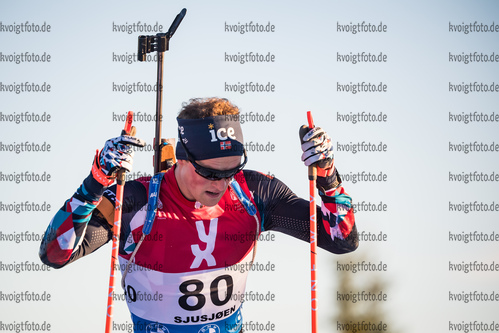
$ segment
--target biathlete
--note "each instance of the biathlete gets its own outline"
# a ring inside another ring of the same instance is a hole
[[[241,299],[233,296],[244,293],[248,270],[239,267],[250,267],[254,259],[258,237],[261,232],[279,231],[304,241],[310,241],[309,202],[296,196],[284,183],[273,177],[252,170],[243,170],[247,160],[241,128],[238,119],[238,108],[225,99],[210,98],[206,99],[193,99],[183,107],[177,118],[179,135],[176,151],[177,163],[165,173],[161,181],[142,178],[125,182],[119,256],[125,294],[136,332],[202,333],[207,332],[242,332]],[[91,172],[72,197],[68,199],[50,222],[41,245],[39,254],[42,261],[51,267],[60,268],[96,250],[112,239],[112,229],[116,186],[111,186],[120,167],[131,172],[133,151],[131,146],[144,146],[144,141],[132,136],[124,135],[107,141],[103,149],[95,155]],[[357,249],[358,241],[351,198],[344,190],[335,166],[331,139],[321,128],[315,127],[307,131],[302,140],[302,159],[307,166],[315,163],[318,167],[317,187],[322,201],[318,216],[318,246],[337,255]],[[157,211],[151,231],[138,248],[147,213],[152,210],[149,198],[157,197]],[[232,237],[235,235],[252,235],[249,237]]]

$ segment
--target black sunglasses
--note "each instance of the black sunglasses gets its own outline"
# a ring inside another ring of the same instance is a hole
[[[229,179],[235,176],[239,172],[243,169],[247,162],[247,156],[245,148],[243,151],[244,156],[244,160],[242,164],[241,164],[235,168],[227,170],[218,170],[204,167],[195,162],[194,158],[189,153],[182,139],[179,139],[187,155],[187,159],[191,162],[195,169],[195,172],[202,177],[211,181],[216,181],[224,179]]]

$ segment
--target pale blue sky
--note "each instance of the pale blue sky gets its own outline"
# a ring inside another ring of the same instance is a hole
[[[197,1],[106,1],[67,2],[29,1],[0,3],[0,20],[4,25],[25,22],[51,25],[51,33],[0,33],[0,52],[7,54],[26,52],[51,54],[51,63],[0,63],[0,83],[26,82],[51,83],[52,93],[0,93],[0,112],[7,114],[29,112],[52,114],[51,123],[0,123],[0,142],[47,142],[53,146],[50,153],[22,153],[0,152],[0,172],[8,174],[21,171],[48,172],[53,176],[50,183],[24,183],[0,182],[0,200],[4,203],[27,201],[51,203],[51,213],[24,213],[0,212],[0,231],[7,233],[27,231],[43,232],[56,211],[89,173],[94,152],[122,129],[122,122],[113,122],[112,113],[124,114],[129,110],[151,114],[155,113],[155,94],[112,92],[112,83],[156,82],[156,64],[112,62],[112,55],[136,52],[138,34],[114,33],[111,25],[137,22],[162,23],[166,30],[179,10],[187,7],[187,15],[170,43],[170,51],[165,54],[164,136],[175,136],[175,117],[182,103],[192,97],[227,96],[245,112],[274,113],[275,123],[244,123],[245,141],[276,144],[275,153],[250,152],[247,168],[274,173],[302,197],[307,197],[306,169],[301,163],[297,128],[306,122],[306,110],[312,110],[316,124],[326,129],[336,144],[365,141],[388,144],[387,153],[360,153],[336,152],[336,164],[340,172],[382,171],[388,175],[387,183],[345,182],[345,188],[355,201],[386,202],[389,212],[357,213],[358,231],[387,232],[388,243],[363,242],[357,252],[373,262],[387,263],[389,272],[378,274],[390,283],[386,306],[389,327],[405,332],[447,331],[449,322],[497,320],[498,306],[496,302],[449,303],[448,292],[497,290],[498,273],[449,273],[447,264],[468,261],[499,262],[497,243],[449,243],[447,233],[477,230],[487,232],[497,230],[498,212],[449,213],[449,202],[499,202],[497,182],[468,184],[448,182],[449,171],[456,173],[474,171],[497,172],[498,152],[449,153],[449,143],[474,142],[499,143],[497,123],[449,123],[449,113],[473,112],[498,113],[498,93],[449,93],[449,82],[499,82],[499,63],[449,63],[449,53],[474,52],[499,53],[498,33],[449,33],[449,23],[499,23],[497,3],[492,1],[376,1],[275,1],[271,2]],[[49,303],[0,303],[2,322],[29,320],[52,323],[53,331],[85,332],[103,330],[110,246],[105,247],[96,253],[60,271],[22,273],[0,272],[4,293],[23,290],[52,293]],[[258,262],[275,262],[279,269],[274,273],[254,273],[249,275],[248,290],[275,292],[277,303],[247,303],[244,307],[244,321],[274,322],[278,332],[305,332],[309,330],[308,245],[279,234],[276,242],[260,243],[257,258]],[[356,261],[356,254],[341,257],[319,251],[319,316],[321,332],[335,331],[328,321],[336,306],[335,273],[336,262]],[[0,242],[1,261],[5,263],[28,261],[38,262],[38,242]],[[388,93],[337,93],[337,83],[362,82],[387,83]],[[269,52],[275,55],[275,63],[225,63],[224,53]],[[364,112],[388,114],[388,123],[338,123],[336,113]],[[387,63],[337,63],[336,53],[363,52],[387,54]],[[224,91],[225,85],[240,82],[275,83],[276,93],[232,93]],[[275,33],[225,33],[225,24],[249,23],[275,24]],[[338,33],[337,24],[362,23],[387,24],[387,33]],[[151,153],[137,153],[133,170],[152,173]],[[137,121],[138,136],[152,143],[154,124]],[[116,308],[116,322],[130,322],[125,303]],[[361,280],[379,275],[368,273],[356,273]]]

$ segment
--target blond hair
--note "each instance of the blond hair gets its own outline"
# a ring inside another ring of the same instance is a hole
[[[193,98],[188,101],[190,102],[184,102],[181,110],[178,115],[178,118],[185,119],[198,119],[212,116],[223,115],[232,115],[239,114],[239,110],[237,106],[236,106],[226,99],[224,98],[210,97],[212,98]]]

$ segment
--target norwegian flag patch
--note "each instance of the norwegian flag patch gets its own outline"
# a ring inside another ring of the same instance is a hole
[[[220,149],[223,150],[230,150],[231,148],[231,141],[223,141],[221,142],[220,143]]]

